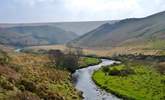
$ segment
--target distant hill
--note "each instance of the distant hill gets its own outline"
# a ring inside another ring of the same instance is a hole
[[[111,20],[113,21],[91,21],[77,22],[66,22],[56,23],[56,25],[54,25],[65,30],[74,32],[78,34],[78,35],[82,35],[94,29],[95,29],[101,25],[106,23],[110,23],[111,24],[116,22],[118,21],[113,20],[115,21]]]
[[[66,31],[70,31],[75,33],[79,35],[83,35],[83,34],[88,32],[94,29],[103,24],[108,23],[113,23],[118,21],[113,20],[115,21],[90,21],[74,22],[58,22],[42,23],[29,23],[13,24],[2,23],[1,22],[0,27],[6,28],[13,27],[28,26],[40,26],[42,25],[47,26],[51,26],[60,28]]]
[[[69,45],[83,47],[93,47],[97,48],[110,47],[132,44],[136,45],[137,44],[142,43],[149,42],[153,40],[161,40],[165,39],[165,12],[161,12],[144,18],[133,18],[122,20],[113,24],[106,23],[91,31],[76,39],[69,43]]]
[[[38,25],[35,26],[14,26],[2,27],[1,25],[0,32],[0,44],[10,45],[15,46],[28,46],[41,45],[58,44],[62,44],[74,39],[74,37],[75,39],[78,35],[73,32],[63,30],[54,26],[40,25],[36,26]]]
[[[103,24],[107,23],[111,23],[111,24],[116,22],[118,21],[86,21],[84,22],[61,22],[53,23],[55,22],[45,23],[1,23],[0,26],[0,44],[5,44],[17,46],[29,46],[42,45],[57,44],[61,44],[66,43],[74,39],[80,35],[81,35],[94,29]]]

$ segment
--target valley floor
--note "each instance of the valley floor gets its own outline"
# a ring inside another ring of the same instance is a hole
[[[149,63],[140,62],[136,61],[137,62],[131,61],[126,61],[122,64],[116,64],[112,66],[107,66],[102,68],[94,73],[92,77],[96,84],[107,91],[113,93],[118,96],[122,98],[128,99],[143,100],[164,100],[165,98],[165,65],[161,63],[161,65],[156,65]]]
[[[18,53],[10,52],[4,55],[4,52],[0,52],[0,99],[9,99],[20,100],[28,98],[32,100],[39,100],[42,98],[50,100],[78,100],[82,99],[82,93],[76,90],[72,83],[71,78],[71,72],[64,69],[60,69],[50,63],[50,60],[48,56],[44,54],[39,54],[45,52],[45,50],[55,49],[59,49],[65,51],[68,47],[59,45],[57,46],[49,46],[49,48],[41,46],[42,47],[33,47],[25,48],[26,53]],[[106,67],[99,70],[94,73],[92,77],[96,84],[102,88],[117,95],[117,96],[128,99],[147,100],[161,100],[165,99],[165,73],[165,67],[164,69],[165,63],[164,56],[165,52],[164,52],[163,48],[154,49],[146,48],[145,49],[137,46],[138,47],[116,47],[109,50],[103,49],[105,50],[97,49],[84,49],[83,51],[85,55],[106,57],[118,56],[116,57],[118,60],[120,55],[126,54],[126,58],[124,56],[122,59],[123,64],[111,66]],[[82,57],[79,61],[79,67],[75,69],[77,69],[100,63],[100,60],[96,58]],[[162,57],[153,57],[157,55],[162,55]],[[137,60],[133,58],[139,58],[139,57],[143,59]],[[130,54],[137,55],[135,56],[127,56]],[[8,54],[9,57],[5,58]],[[150,56],[144,56],[148,54]],[[154,59],[159,58],[161,59]]]
[[[102,57],[110,57],[116,55],[114,56],[119,55],[133,54],[135,55],[139,54],[148,55],[165,55],[165,41],[163,40],[156,40],[152,42],[148,42],[144,44],[137,44],[139,43],[131,44],[125,44],[123,45],[110,48],[101,47],[99,48],[83,48],[83,53],[86,55],[90,55]],[[30,50],[36,51],[39,50],[46,50],[57,49],[63,51],[64,51],[69,48],[65,45],[46,45],[44,46],[37,46],[27,47],[23,49],[27,50],[25,49]]]

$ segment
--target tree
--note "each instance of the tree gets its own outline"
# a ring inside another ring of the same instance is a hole
[[[50,50],[48,53],[52,63],[55,63],[56,66],[60,66],[60,64],[64,57],[64,53],[63,53],[59,50]]]
[[[79,47],[68,47],[65,51],[67,54],[79,56],[78,57],[79,59],[81,55],[82,57],[83,53],[83,49]]]
[[[63,53],[59,50],[50,50],[49,53],[49,55],[51,59],[52,63],[54,63],[57,67],[67,69],[72,72],[73,72],[77,69],[78,65],[79,57],[77,54],[74,53],[76,52],[70,51],[66,54]]]
[[[80,58],[81,55],[82,57],[83,53],[83,49],[79,47],[77,47],[76,49],[75,47],[75,52],[78,57]]]
[[[68,54],[66,55],[65,56],[63,60],[64,61],[60,61],[62,62],[61,65],[63,67],[67,69],[72,72],[73,72],[77,69],[78,65],[78,60],[79,60],[77,56]]]

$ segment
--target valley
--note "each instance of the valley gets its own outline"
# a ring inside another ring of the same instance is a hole
[[[0,99],[4,100],[21,100],[25,99],[30,98],[30,100],[38,100],[42,99],[55,100],[81,100],[82,98],[81,92],[75,89],[74,84],[73,86],[72,81],[71,72],[64,67],[65,68],[58,68],[63,66],[58,66],[58,67],[51,63],[51,61],[50,57],[46,54],[25,53],[21,52],[16,53],[14,52],[9,52],[7,53],[3,51],[0,51],[0,74],[1,72],[0,79],[0,84],[1,88]],[[80,61],[82,65],[86,65],[86,66],[98,63],[98,59],[82,57]],[[76,68],[74,69],[78,69],[80,68]]]
[[[165,100],[165,26],[165,12],[158,12],[160,13],[141,18],[129,18],[121,20],[73,22],[41,23],[0,24],[0,100],[75,100],[116,100],[120,99],[133,100]]]

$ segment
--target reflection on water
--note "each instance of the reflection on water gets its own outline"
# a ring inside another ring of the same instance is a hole
[[[114,61],[103,59],[102,58],[102,63],[99,64],[94,66],[89,66],[89,67],[77,70],[75,71],[77,72],[73,73],[73,78],[75,83],[75,87],[79,90],[83,92],[83,94],[84,100],[120,100],[120,99],[116,97],[111,94],[106,92],[106,91],[99,89],[94,83],[91,78],[92,74],[95,70],[97,70],[102,66],[104,66],[109,65],[114,63]]]

